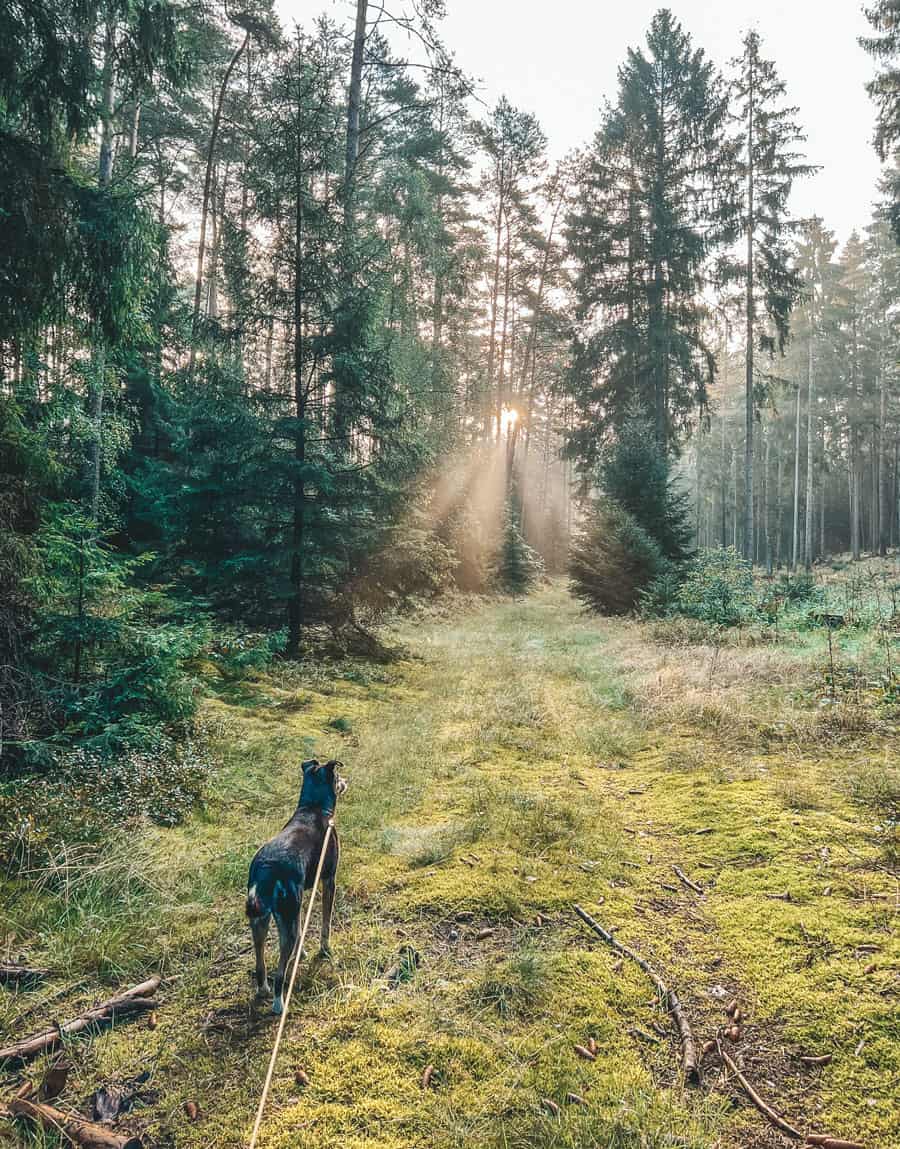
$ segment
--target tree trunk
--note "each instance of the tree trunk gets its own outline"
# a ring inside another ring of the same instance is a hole
[[[801,420],[801,386],[798,382],[797,388],[794,451],[794,477],[791,570],[796,570],[799,558],[799,505],[800,483],[800,452]]]
[[[813,341],[811,328],[808,349],[808,398],[807,421],[807,463],[806,486],[805,533],[804,564],[807,570],[811,569],[814,558],[813,516],[814,512],[814,464],[815,460],[814,439],[815,420],[814,416],[815,398]]]
[[[192,336],[189,360],[189,371],[193,371],[196,353],[196,344],[201,306],[207,225],[216,147],[224,101],[231,75],[249,43],[250,33],[246,32],[242,41],[231,57],[222,80],[215,105],[207,155],[201,213],[192,322]]]
[[[530,369],[527,414],[525,422],[525,438],[523,448],[523,456],[527,459],[529,450],[536,384],[537,333],[541,317],[546,278],[554,234],[558,218],[567,190],[567,182],[563,180],[544,245],[535,304],[524,363],[524,369]]]
[[[499,298],[500,273],[502,242],[502,224],[504,212],[504,190],[505,186],[504,161],[501,156],[498,204],[495,228],[495,244],[493,278],[491,290],[491,311],[484,412],[484,437],[489,438],[491,434],[491,418],[494,365],[496,353],[496,338]]]
[[[754,482],[754,345],[755,330],[754,269],[754,106],[755,94],[754,89],[753,56],[752,51],[749,56],[748,90],[747,153],[746,290],[745,304],[746,312],[745,361],[746,368],[745,391],[745,449],[744,472],[745,497],[744,518],[744,557],[750,562],[754,556],[754,506],[753,502]]]
[[[890,507],[889,470],[887,459],[887,372],[882,361],[880,376],[879,401],[879,424],[877,478],[879,494],[878,552],[883,558],[887,554],[889,530]]]
[[[504,301],[499,356],[499,365],[498,378],[495,401],[495,441],[499,442],[501,433],[502,411],[504,396],[504,377],[506,353],[511,281],[511,229],[509,217],[507,212],[506,219],[506,241],[504,247]]]
[[[303,306],[302,253],[303,220],[302,145],[299,129],[297,135],[295,227],[293,311],[294,336],[293,349],[293,377],[295,429],[294,434],[294,460],[295,464],[290,578],[291,582],[291,596],[288,608],[288,630],[287,653],[290,658],[298,656],[302,630],[305,620],[305,595],[303,561],[303,550],[305,539],[305,480],[303,472],[306,459],[306,391],[303,374]]]
[[[366,34],[367,0],[357,0],[350,81],[348,93],[348,113],[346,141],[344,183],[343,187],[345,228],[352,229],[354,214],[356,186],[356,170],[359,152],[361,92]]]
[[[770,460],[771,456],[770,445],[772,427],[768,426],[765,432],[762,502],[763,530],[764,538],[764,554],[767,573],[770,577],[773,573],[774,563],[770,516]]]

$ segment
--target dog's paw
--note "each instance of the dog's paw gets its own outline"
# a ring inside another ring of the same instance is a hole
[[[330,946],[322,946],[317,953],[317,961],[324,961],[333,962],[333,955]]]
[[[283,1011],[283,1005],[281,997],[277,997],[273,999],[272,1008],[272,1013],[275,1015],[280,1015]]]
[[[258,986],[256,990],[256,999],[262,999],[272,996],[272,989],[270,981],[266,981],[262,986]]]

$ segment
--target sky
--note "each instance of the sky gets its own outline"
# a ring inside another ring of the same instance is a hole
[[[752,25],[762,37],[764,53],[774,60],[807,135],[808,161],[821,165],[821,172],[796,184],[792,206],[796,215],[820,214],[841,242],[868,222],[880,166],[870,143],[875,115],[863,86],[872,74],[872,62],[856,41],[869,30],[859,0],[670,0],[670,7],[697,44],[722,68],[738,52],[743,32]],[[503,93],[516,105],[536,115],[548,137],[551,159],[587,143],[597,129],[603,100],[616,96],[616,72],[629,46],[640,45],[659,2],[635,0],[446,0],[447,16],[441,25],[442,38],[466,72],[479,80],[478,97],[490,105]],[[284,21],[306,21],[323,10],[334,19],[351,18],[356,5],[346,0],[276,0]],[[409,0],[392,0],[398,10],[410,7]],[[398,40],[397,52],[406,50]]]

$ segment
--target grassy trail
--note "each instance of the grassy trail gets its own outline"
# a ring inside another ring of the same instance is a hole
[[[883,742],[826,752],[823,742],[747,749],[747,716],[755,708],[776,726],[799,721],[791,674],[752,690],[738,663],[707,652],[667,655],[638,624],[587,620],[562,589],[550,588],[521,603],[493,603],[456,619],[404,624],[400,634],[412,657],[383,669],[359,664],[276,671],[258,681],[220,685],[203,713],[222,764],[205,814],[174,830],[144,830],[92,857],[74,856],[40,886],[18,887],[8,930],[27,952],[82,984],[69,996],[41,1008],[44,989],[4,1004],[7,1025],[34,1001],[33,1025],[101,996],[101,987],[159,968],[169,977],[156,1029],[137,1021],[71,1049],[75,1066],[65,1099],[75,1104],[99,1085],[150,1070],[146,1104],[129,1119],[161,1145],[221,1147],[246,1144],[275,1026],[265,1008],[251,1003],[250,940],[241,912],[246,865],[257,844],[283,822],[297,796],[297,761],[311,752],[341,756],[352,785],[337,815],[344,849],[332,964],[306,965],[292,1009],[261,1144],[268,1149],[526,1146],[743,1149],[784,1144],[708,1065],[701,1089],[681,1086],[673,1035],[640,970],[622,965],[572,917],[577,900],[677,985],[700,1042],[725,1023],[724,1002],[738,996],[747,1020],[733,1051],[763,1094],[795,1123],[885,1149],[900,1143],[891,1092],[899,1074],[897,883],[880,864],[869,823],[841,788],[847,771],[893,754]],[[694,698],[706,673],[727,686],[712,708],[672,706],[672,697]],[[597,1062],[580,1061],[572,1047],[594,1037]],[[701,897],[680,883],[674,864],[707,890]],[[798,1055],[833,1054],[826,1067],[806,1067]],[[561,1104],[561,1119],[540,1112],[541,1097]],[[569,1091],[583,1096],[587,1106],[565,1105]],[[196,1121],[183,1114],[187,1100],[200,1106]],[[430,1087],[420,1085],[427,1065],[435,1067]]]

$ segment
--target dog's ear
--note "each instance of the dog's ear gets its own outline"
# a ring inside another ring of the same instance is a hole
[[[340,760],[332,759],[327,762],[324,767],[327,772],[328,782],[333,785],[337,796],[343,795],[347,788],[347,778],[340,772],[344,770],[344,765]]]

